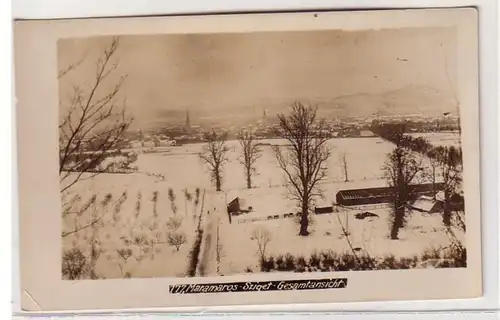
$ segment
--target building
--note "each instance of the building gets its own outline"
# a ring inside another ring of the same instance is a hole
[[[252,211],[252,207],[247,205],[247,202],[243,199],[239,197],[235,197],[234,199],[227,204],[227,209],[229,214],[237,214],[244,213]]]
[[[352,189],[339,191],[336,195],[337,204],[345,206],[365,205],[372,204],[389,203],[393,202],[395,197],[394,188],[390,187],[380,187],[378,188]],[[423,195],[432,196],[439,190],[443,190],[445,184],[441,183],[434,184],[431,183],[427,184],[411,185],[410,198],[416,199]]]
[[[319,206],[315,207],[315,214],[326,214],[333,213],[333,206]]]
[[[443,202],[435,199],[432,197],[423,195],[419,197],[416,201],[412,203],[410,207],[415,210],[417,211],[429,213],[433,213],[442,211],[443,206]]]

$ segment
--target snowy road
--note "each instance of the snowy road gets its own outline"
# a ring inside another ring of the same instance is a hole
[[[209,207],[204,214],[204,220],[205,218],[203,239],[201,247],[201,254],[200,261],[197,272],[198,276],[213,276],[217,275],[217,263],[218,227],[220,216],[225,213],[224,206],[224,202],[220,201],[216,195],[211,197],[211,203],[215,205]]]

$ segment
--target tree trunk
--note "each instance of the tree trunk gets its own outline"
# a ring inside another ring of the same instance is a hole
[[[406,185],[404,180],[402,160],[401,159],[401,155],[397,155],[397,183],[395,192],[396,198],[394,204],[394,219],[391,228],[391,239],[396,240],[398,239],[399,229],[404,225],[405,206],[407,199],[407,194]]]
[[[437,193],[436,182],[436,169],[434,165],[433,164],[432,171],[432,182],[433,196],[433,200],[436,200]]]
[[[451,217],[450,198],[450,192],[449,192],[446,187],[444,193],[443,212],[443,224],[448,227],[451,225]]]
[[[247,188],[250,189],[252,188],[251,179],[251,175],[250,168],[247,168],[246,176],[247,180]]]
[[[308,228],[309,221],[308,216],[308,207],[307,202],[303,202],[302,207],[301,217],[300,222],[300,228],[299,235],[302,236],[307,236],[309,235]]]
[[[392,240],[398,240],[399,238],[399,231],[403,224],[405,212],[405,207],[404,207],[402,199],[398,198],[397,198],[395,202],[394,214],[394,218],[391,229],[391,234],[390,236]]]
[[[219,169],[216,169],[215,172],[216,186],[216,190],[217,192],[221,191],[221,179]]]

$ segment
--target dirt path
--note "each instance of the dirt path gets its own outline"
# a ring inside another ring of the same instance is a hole
[[[217,249],[218,241],[217,228],[222,210],[220,206],[224,203],[219,203],[216,195],[215,197],[211,197],[211,204],[215,204],[215,206],[211,205],[204,214],[205,223],[204,226],[204,233],[201,248],[200,260],[197,274],[200,276],[217,276]]]
[[[204,216],[203,238],[201,246],[201,250],[200,259],[197,272],[197,276],[204,276],[213,275],[216,271],[216,229],[217,217],[212,206],[209,205],[207,210],[204,212]],[[213,200],[213,197],[210,198]]]

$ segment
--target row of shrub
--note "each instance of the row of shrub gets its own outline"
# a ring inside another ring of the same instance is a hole
[[[187,276],[192,277],[196,276],[196,272],[199,260],[199,257],[201,249],[201,244],[203,235],[203,231],[204,230],[200,229],[198,231],[197,229],[195,241],[191,250],[190,249],[189,258],[189,263],[188,265]]]
[[[199,258],[201,249],[201,245],[204,231],[201,226],[201,222],[203,209],[203,205],[202,204],[201,212],[198,218],[198,221],[195,240],[192,248],[189,254],[189,263],[187,272],[187,276],[192,277],[196,276],[196,272],[199,261]],[[199,188],[196,191],[196,198],[199,199]]]
[[[460,164],[462,164],[462,151],[461,147],[457,147],[451,146],[447,147],[439,146],[435,146],[423,137],[414,137],[408,134],[407,133],[407,125],[403,123],[388,123],[384,124],[372,125],[371,130],[377,135],[383,139],[402,146],[410,150],[417,152],[448,166],[452,167],[456,167]]]
[[[375,258],[365,254],[356,254],[349,252],[338,253],[330,250],[319,252],[314,252],[307,258],[303,256],[294,256],[290,254],[262,257],[260,263],[260,271],[265,272],[277,271],[294,272],[312,272],[319,271],[323,272],[340,271],[369,270],[381,270],[421,268],[425,267],[431,262],[432,266],[438,268],[453,268],[466,267],[466,249],[460,246],[450,247],[451,248],[426,250],[423,254],[409,258],[405,257],[397,258],[393,255],[389,255]]]

